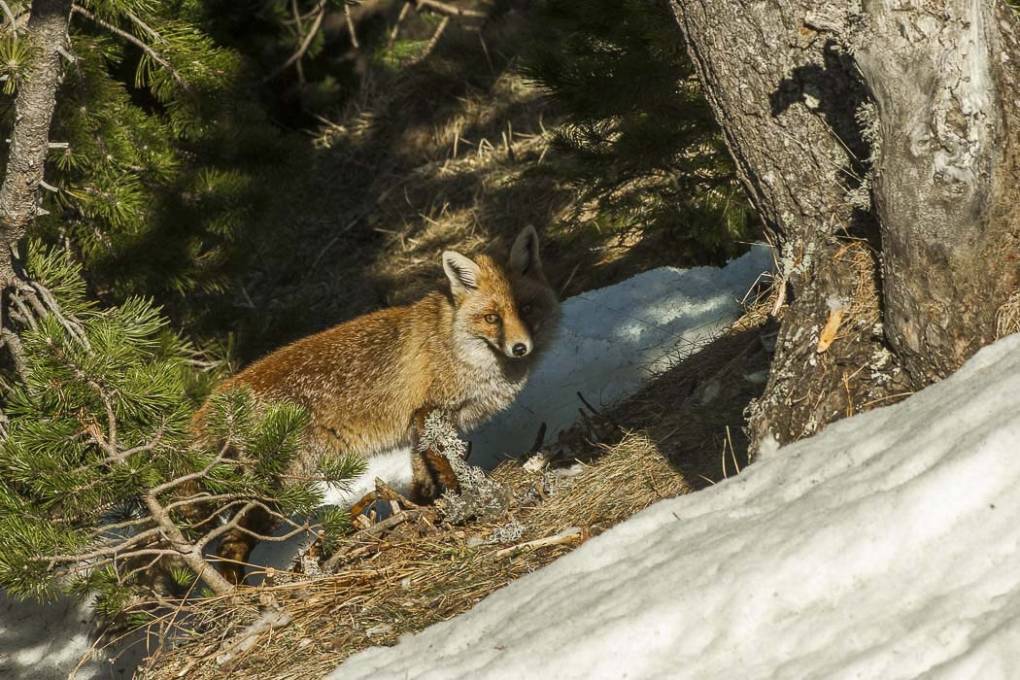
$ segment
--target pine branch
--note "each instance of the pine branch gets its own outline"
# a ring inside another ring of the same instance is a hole
[[[122,558],[126,556],[127,549],[149,539],[158,537],[162,535],[162,528],[156,527],[138,533],[119,541],[115,544],[81,553],[57,554],[40,557],[39,560],[48,562],[51,567],[59,563],[73,563],[86,562],[98,558],[110,556]]]
[[[133,12],[127,12],[125,15],[129,20],[149,36],[154,42],[164,42],[163,37],[139,18]]]
[[[152,491],[143,495],[143,502],[158,525],[173,544],[178,546],[180,556],[189,567],[202,580],[218,595],[224,595],[233,592],[234,588],[204,557],[200,545],[188,541]]]
[[[72,11],[88,19],[94,23],[106,29],[139,48],[155,62],[167,70],[183,89],[188,90],[189,86],[187,82],[171,64],[150,46],[132,34],[100,18],[80,5],[72,5]],[[136,19],[139,23],[158,38],[158,34],[150,28]]]
[[[150,490],[150,494],[157,496],[171,490],[179,487],[190,482],[196,481],[207,476],[212,469],[226,460],[230,447],[229,442],[225,442],[216,457],[201,470],[170,480],[159,485]]]

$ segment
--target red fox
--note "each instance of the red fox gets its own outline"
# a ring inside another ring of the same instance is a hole
[[[438,409],[449,415],[462,430],[469,430],[508,406],[523,388],[536,357],[554,336],[559,314],[559,302],[542,269],[537,232],[530,225],[517,236],[504,267],[485,254],[473,260],[452,250],[442,253],[443,268],[449,281],[449,293],[434,292],[413,304],[376,311],[287,345],[250,365],[219,387],[248,386],[257,396],[295,401],[309,411],[308,450],[301,455],[293,474],[312,475],[323,452],[346,452],[368,457],[408,443],[428,412]],[[412,451],[413,493],[417,500],[430,500],[455,483],[447,466]],[[247,535],[240,534],[223,542],[221,556],[244,561],[253,542]]]

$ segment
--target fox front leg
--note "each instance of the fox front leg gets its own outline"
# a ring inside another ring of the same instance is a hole
[[[444,455],[430,446],[422,450],[421,437],[424,432],[426,418],[434,409],[425,406],[414,413],[411,434],[412,450],[412,500],[417,503],[431,503],[445,491],[460,493],[460,485],[449,461]]]
[[[218,570],[229,581],[235,585],[243,585],[245,581],[245,570],[252,550],[259,540],[256,535],[271,535],[276,522],[264,509],[256,507],[247,512],[238,522],[240,529],[233,529],[224,534],[216,553]]]

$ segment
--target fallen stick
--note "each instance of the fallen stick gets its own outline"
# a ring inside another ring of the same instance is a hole
[[[423,8],[442,15],[459,17],[484,19],[488,16],[486,13],[459,7],[454,5],[434,0],[415,0],[414,4],[418,8]]]
[[[495,557],[502,557],[526,549],[532,549],[571,542],[576,539],[582,537],[582,530],[577,527],[571,527],[551,536],[522,543],[500,550],[495,553]]]
[[[288,613],[276,607],[270,607],[264,611],[256,621],[238,635],[238,636],[224,653],[217,656],[215,660],[218,666],[222,666],[233,660],[254,646],[263,633],[289,625],[292,619]]]
[[[371,538],[376,538],[381,534],[407,521],[416,519],[422,515],[422,510],[408,510],[397,513],[378,523],[356,533],[346,539],[346,545],[331,556],[324,564],[324,570],[333,571],[338,564],[347,557],[351,557],[356,548],[352,547],[354,543]]]

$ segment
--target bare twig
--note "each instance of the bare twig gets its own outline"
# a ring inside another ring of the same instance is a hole
[[[309,30],[305,35],[297,50],[282,64],[271,71],[268,75],[263,78],[263,83],[273,79],[303,57],[310,46],[314,38],[318,33],[325,15],[325,0],[319,0],[316,6],[316,13],[312,24]]]
[[[293,21],[297,34],[300,36],[304,34],[304,28],[303,19],[299,11],[297,0],[291,0],[291,6],[293,17]],[[299,59],[296,64],[296,69],[298,77],[300,83],[305,84],[305,78],[302,60]]]
[[[423,9],[449,17],[474,18],[483,19],[487,18],[487,14],[483,12],[463,8],[436,0],[414,0],[416,6],[419,10]]]
[[[416,64],[425,60],[434,50],[448,25],[450,20],[450,16],[444,16],[433,35],[429,41],[421,55],[420,55],[413,60],[411,64]]]
[[[26,292],[38,296],[45,303],[48,313],[56,317],[69,333],[73,337],[84,347],[90,350],[91,346],[83,327],[77,320],[64,314],[58,302],[49,290],[38,281],[29,281]]]
[[[271,606],[264,611],[260,617],[233,640],[227,650],[216,657],[216,663],[221,666],[226,664],[244,652],[251,648],[264,633],[287,626],[292,620],[290,615],[277,606]]]
[[[411,8],[410,2],[405,2],[402,6],[399,14],[389,34],[387,45],[387,49],[391,48],[396,40],[402,23],[408,14]]]
[[[495,552],[495,557],[499,558],[519,552],[525,549],[532,549],[572,542],[581,538],[583,533],[581,529],[577,527],[571,527],[551,536],[521,543]]]
[[[9,6],[4,0],[0,0],[0,8],[5,16],[10,29],[14,38],[17,39],[17,22]]]
[[[345,18],[352,46],[356,50],[360,50],[360,45],[356,33],[355,26],[350,9],[350,5],[345,2],[344,5],[344,10]]]
[[[377,537],[381,534],[405,522],[415,520],[422,515],[422,511],[418,510],[401,511],[368,528],[362,530],[345,539],[345,547],[334,553],[324,564],[324,569],[331,571],[350,556],[355,549],[355,545],[363,540]]]

